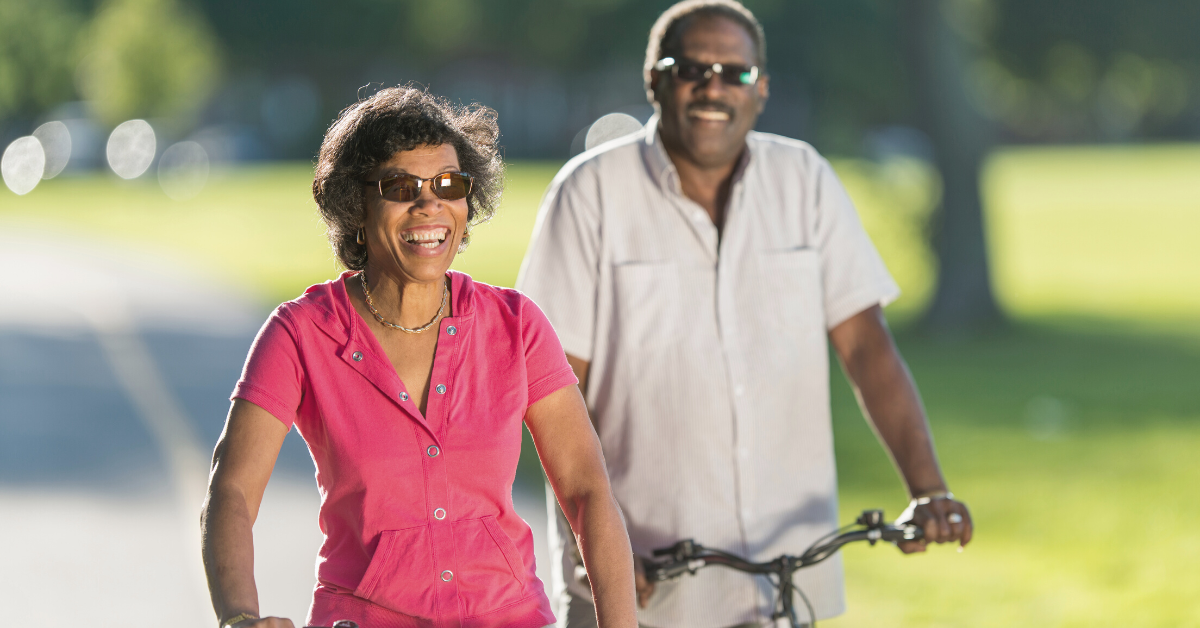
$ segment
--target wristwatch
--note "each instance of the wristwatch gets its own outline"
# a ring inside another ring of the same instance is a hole
[[[258,616],[250,613],[243,612],[225,620],[220,623],[220,628],[227,628],[239,622],[251,619],[260,619]]]
[[[914,505],[925,505],[936,500],[954,500],[954,494],[948,491],[938,491],[926,494],[919,497],[915,497],[911,500]]]

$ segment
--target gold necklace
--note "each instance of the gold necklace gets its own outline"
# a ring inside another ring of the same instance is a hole
[[[426,331],[440,320],[448,302],[448,291],[443,280],[443,296],[440,308],[435,316],[430,322],[423,326],[418,328],[407,328],[397,324],[385,320],[375,307],[367,284],[367,280],[365,270],[360,272],[360,278],[364,292],[366,305],[376,320],[380,323],[388,327],[400,330],[407,333],[420,333]]]

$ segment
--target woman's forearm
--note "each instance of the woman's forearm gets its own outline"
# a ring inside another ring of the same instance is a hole
[[[203,559],[213,606],[220,621],[243,613],[259,616],[258,596],[254,576],[252,518],[244,494],[234,489],[211,487],[206,500],[201,519]]]
[[[637,628],[633,557],[623,519],[609,482],[599,441],[592,426],[584,400],[576,387],[568,386],[548,395],[530,407],[526,415],[526,421],[550,483],[576,538],[590,582],[600,628]]]
[[[576,531],[576,538],[588,574],[597,615],[599,628],[637,627],[632,552],[619,508],[606,483],[604,487],[575,500],[575,513],[566,513]]]

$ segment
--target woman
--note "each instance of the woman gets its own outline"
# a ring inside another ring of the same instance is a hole
[[[324,541],[318,557],[317,582],[307,624],[326,626],[347,618],[366,628],[425,626],[545,626],[555,621],[542,585],[535,574],[531,531],[512,509],[511,493],[520,447],[522,421],[528,426],[552,486],[577,535],[593,587],[600,626],[636,626],[632,556],[618,507],[611,493],[598,442],[559,341],[541,311],[519,292],[480,284],[448,267],[467,242],[470,227],[490,219],[498,202],[502,175],[494,112],[483,107],[459,108],[421,90],[401,87],[384,90],[346,109],[325,135],[312,189],[336,256],[349,270],[336,280],[310,287],[303,296],[280,306],[267,321],[252,348],[215,453],[203,520],[204,558],[213,602],[222,626],[257,628],[293,626],[288,619],[260,616],[254,580],[252,526],[281,443],[294,423],[306,441],[317,467]]]

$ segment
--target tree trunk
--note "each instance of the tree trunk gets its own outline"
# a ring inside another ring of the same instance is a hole
[[[952,334],[976,331],[1000,323],[1001,316],[993,296],[983,224],[979,181],[982,163],[993,143],[991,124],[981,116],[969,99],[967,81],[970,63],[975,54],[973,46],[950,25],[947,3],[962,0],[904,0],[906,37],[914,88],[918,124],[932,141],[936,166],[944,179],[941,206],[934,216],[933,243],[938,262],[938,284],[932,304],[924,316],[921,326],[930,333]]]

